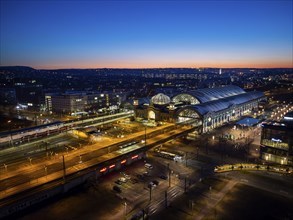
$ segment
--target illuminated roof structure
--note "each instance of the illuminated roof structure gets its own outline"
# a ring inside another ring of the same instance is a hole
[[[201,133],[208,132],[232,120],[239,120],[242,116],[250,114],[257,110],[259,102],[267,100],[263,92],[255,91],[246,92],[238,86],[229,85],[221,87],[202,89],[180,93],[178,93],[170,99],[169,97],[161,93],[158,94],[151,98],[151,105],[139,105],[135,107],[135,117],[151,120],[174,122],[180,124],[188,124],[197,128],[196,132]]]
[[[182,94],[175,95],[172,99],[173,102],[187,101],[183,99],[187,97],[187,96],[192,97],[193,97],[190,104],[192,104],[203,103],[220,99],[229,97],[246,93],[244,90],[237,86],[231,85],[229,86],[220,87],[214,88],[210,88],[200,89],[192,91],[189,91],[183,98]]]
[[[165,105],[170,103],[170,98],[166,95],[165,95],[162,93],[158,93],[158,94],[152,97],[151,99],[151,103],[158,105]]]
[[[233,106],[234,105],[238,105],[260,98],[264,96],[262,92],[256,91],[252,91],[254,92],[249,92],[233,96],[204,103],[190,106],[194,110],[202,115],[204,115],[208,113],[209,112],[217,112],[222,110],[227,109]]]

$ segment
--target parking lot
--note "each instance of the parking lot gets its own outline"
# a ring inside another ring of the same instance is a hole
[[[183,176],[179,174],[188,173],[188,168],[177,166],[179,164],[173,164],[172,161],[161,158],[150,157],[146,160],[138,161],[130,166],[119,171],[115,171],[107,175],[100,179],[97,185],[98,188],[102,188],[114,195],[121,200],[121,204],[126,202],[127,209],[126,214],[130,218],[140,210],[148,210],[151,204],[156,204],[152,211],[155,212],[156,207],[164,204],[165,194],[168,190],[168,198],[170,199],[182,193],[186,183]],[[146,168],[145,164],[151,164],[152,168]],[[168,163],[170,170],[169,174]]]

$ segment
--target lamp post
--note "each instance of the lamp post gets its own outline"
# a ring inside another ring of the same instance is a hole
[[[128,203],[124,202],[124,212],[125,218],[126,220],[127,212],[127,204]]]
[[[64,155],[62,155],[63,161],[63,177],[64,183],[66,180],[66,170],[65,163],[65,159]]]
[[[144,140],[145,143],[144,144],[146,147],[146,138],[147,140],[146,131],[146,126],[144,126],[145,130],[145,139],[144,137],[145,141]]]
[[[150,202],[152,198],[152,185],[149,185],[150,193],[149,198]]]
[[[44,168],[46,177],[47,180],[47,166],[45,164]]]
[[[30,160],[30,165],[32,165],[32,161],[31,163],[32,159],[31,157],[28,157],[29,162]]]
[[[165,205],[166,209],[168,205],[168,200],[167,191],[165,191]]]
[[[13,121],[9,120],[7,122],[9,125],[10,141],[9,144],[10,142],[12,147],[13,145],[12,133],[11,132],[12,128],[11,125],[12,127],[11,122]]]
[[[4,167],[6,172],[7,172],[7,166],[9,166],[4,163]]]
[[[169,184],[169,188],[171,185],[171,171],[169,166],[171,165],[168,163],[168,170]]]

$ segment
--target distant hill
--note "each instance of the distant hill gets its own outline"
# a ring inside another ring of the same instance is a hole
[[[36,69],[26,66],[0,66],[0,70],[4,70],[15,71],[33,71]]]

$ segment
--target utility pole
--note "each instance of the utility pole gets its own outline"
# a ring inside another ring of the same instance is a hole
[[[127,204],[128,203],[124,202],[124,210],[125,218],[126,220],[127,212]]]
[[[169,166],[170,164],[168,162],[168,169],[169,183],[169,188],[171,185],[171,171]]]
[[[63,161],[63,177],[64,183],[66,180],[66,173],[65,160],[64,155],[62,155]]]
[[[143,220],[145,220],[145,211],[146,210],[142,209],[143,217],[142,215]]]
[[[47,173],[48,175],[47,170],[47,166],[46,165],[44,166],[46,178],[47,180]]]
[[[146,147],[146,138],[147,140],[146,131],[146,126],[144,126],[145,130],[145,144],[144,144]]]
[[[152,197],[152,187],[153,186],[149,185],[150,187],[149,186],[150,192],[149,190],[150,194],[149,197],[150,195],[149,199],[151,202]]]
[[[167,191],[165,191],[165,205],[166,209],[168,205],[167,195]]]

